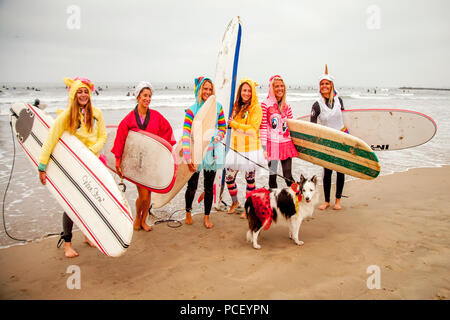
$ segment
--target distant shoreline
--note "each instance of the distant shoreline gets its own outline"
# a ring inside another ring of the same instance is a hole
[[[398,89],[407,90],[429,90],[446,91],[450,91],[450,88],[428,88],[412,87],[401,87]]]

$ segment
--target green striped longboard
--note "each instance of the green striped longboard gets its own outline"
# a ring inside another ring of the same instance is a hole
[[[288,126],[292,140],[298,152],[299,158],[317,165],[346,174],[363,179],[374,179],[380,174],[380,166],[377,157],[368,144],[359,138],[335,129],[321,125],[300,120],[288,119]]]

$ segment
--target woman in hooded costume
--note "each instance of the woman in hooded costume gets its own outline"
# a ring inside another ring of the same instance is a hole
[[[328,74],[328,69],[326,64],[325,67],[325,73],[319,78],[319,99],[313,104],[310,118],[312,123],[317,123],[317,119],[319,119],[321,124],[347,133],[349,133],[343,122],[342,111],[344,107],[342,99],[339,97],[334,85],[334,78]],[[321,210],[327,209],[330,205],[331,178],[332,174],[332,170],[324,168],[323,183],[325,202],[318,208]],[[345,180],[345,176],[343,173],[337,172],[336,187],[336,201],[333,210],[339,210],[342,208],[340,202]]]
[[[215,128],[215,132],[208,148],[208,150],[198,167],[192,162],[191,153],[191,133],[193,120],[198,112],[210,96],[215,94],[214,85],[210,78],[200,77],[194,80],[195,87],[194,92],[196,100],[186,111],[183,127],[182,146],[183,157],[193,174],[188,183],[185,195],[186,213],[186,224],[190,225],[193,224],[192,213],[192,205],[198,185],[199,175],[203,169],[204,181],[204,224],[207,229],[214,227],[209,218],[213,200],[213,187],[216,171],[224,167],[224,146],[221,142],[226,134],[226,123],[222,106],[219,102],[216,102],[217,110],[217,114]]]
[[[230,150],[227,155],[225,164],[226,170],[226,179],[227,187],[233,202],[228,212],[230,214],[234,213],[236,208],[239,204],[237,196],[238,192],[236,181],[236,176],[239,171],[245,172],[245,178],[247,183],[246,192],[246,198],[255,188],[255,173],[257,165],[264,166],[265,160],[263,151],[260,140],[260,128],[262,117],[262,111],[258,99],[256,89],[257,83],[252,80],[244,77],[240,82],[234,104],[232,115],[227,124],[232,128]],[[246,218],[245,212],[241,214],[241,218]]]
[[[296,157],[298,153],[291,139],[290,133],[287,124],[287,120],[293,118],[292,109],[286,102],[286,86],[280,75],[274,75],[269,80],[269,91],[267,99],[261,105],[263,115],[260,130],[261,141],[271,173],[269,176],[269,188],[277,188],[277,172],[278,162],[280,161],[287,186],[291,185],[293,180],[292,173],[292,158]]]

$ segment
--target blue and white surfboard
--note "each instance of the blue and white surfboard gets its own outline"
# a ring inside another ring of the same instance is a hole
[[[230,21],[222,39],[222,45],[218,55],[216,67],[215,84],[216,100],[222,104],[224,110],[224,114],[228,115],[227,120],[232,116],[234,100],[235,95],[238,66],[240,47],[241,42],[242,26],[239,15]],[[225,181],[225,169],[216,176],[214,187],[216,198],[215,196],[216,209],[220,209]],[[227,129],[225,154],[228,152],[230,143],[230,129],[228,127]]]

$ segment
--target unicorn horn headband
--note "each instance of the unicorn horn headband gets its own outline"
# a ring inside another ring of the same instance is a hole
[[[320,77],[319,82],[325,79],[326,80],[330,80],[328,81],[334,82],[334,78],[330,75],[328,73],[328,68],[326,63],[325,65],[325,73]]]

